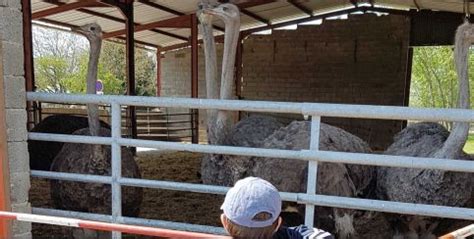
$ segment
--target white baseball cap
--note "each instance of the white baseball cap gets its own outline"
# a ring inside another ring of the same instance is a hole
[[[221,207],[226,217],[236,224],[247,227],[256,228],[266,227],[272,225],[278,218],[280,214],[282,201],[278,191],[271,183],[260,178],[254,177],[247,177],[236,182],[236,183],[227,193],[224,202]],[[269,213],[272,216],[267,220],[263,221],[253,219],[256,215],[263,212]]]

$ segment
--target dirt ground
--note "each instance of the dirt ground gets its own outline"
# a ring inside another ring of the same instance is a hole
[[[219,208],[223,200],[223,195],[214,195],[195,193],[190,193],[167,190],[144,189],[144,200],[141,206],[140,218],[167,220],[171,221],[216,226],[220,226],[219,217],[221,212]],[[194,153],[160,153],[157,151],[146,151],[137,153],[137,161],[142,173],[142,178],[193,183],[201,183],[198,173],[200,169],[200,165],[202,154]],[[50,185],[48,180],[32,178],[30,194],[30,200],[33,207],[53,208],[50,196]],[[61,227],[39,224],[33,224],[33,238],[66,238]],[[149,238],[147,237],[131,237],[134,238]]]

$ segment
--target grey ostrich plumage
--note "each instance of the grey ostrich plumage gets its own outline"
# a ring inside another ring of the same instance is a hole
[[[379,168],[377,187],[378,196],[383,199],[394,201],[463,207],[473,207],[474,178],[471,174],[428,169],[386,168]],[[394,142],[385,152],[385,154],[437,158],[473,160],[471,156],[462,151],[469,132],[469,122],[454,122],[451,133],[438,123],[430,123],[424,122],[411,125],[403,130],[394,137]],[[470,109],[469,94],[468,62],[470,47],[474,41],[474,25],[464,22],[456,31],[454,57],[459,86],[459,108]],[[419,216],[406,216],[388,215],[394,230],[403,236],[412,235],[420,237],[432,237],[438,233],[445,233],[443,225],[453,224],[453,220],[438,218],[431,218]]]

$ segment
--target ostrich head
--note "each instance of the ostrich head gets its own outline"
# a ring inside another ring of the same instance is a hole
[[[83,35],[91,42],[95,42],[102,39],[102,31],[101,26],[95,23],[92,23],[81,26],[72,28],[72,30],[73,30]]]
[[[219,17],[222,19],[232,19],[240,17],[240,13],[238,7],[232,4],[226,4],[228,3],[224,4],[221,4],[214,8],[206,9],[203,10],[204,13],[215,16]]]

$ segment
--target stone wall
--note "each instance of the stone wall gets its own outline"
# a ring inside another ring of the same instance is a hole
[[[31,210],[28,200],[28,192],[30,187],[29,170],[29,156],[27,150],[26,110],[24,69],[23,62],[23,50],[21,1],[17,0],[0,0],[0,37],[2,48],[2,55],[3,79],[5,94],[0,97],[5,97],[6,118],[8,150],[7,150],[9,161],[11,191],[10,189],[11,203],[11,207],[14,212],[30,212]],[[31,224],[23,222],[13,222],[12,238],[31,238]]]
[[[327,20],[321,25],[299,25],[297,30],[276,30],[270,35],[252,35],[245,39],[243,48],[242,99],[256,100],[358,104],[385,105],[403,105],[405,101],[405,82],[410,26],[409,18],[402,16],[378,16],[371,14],[350,15],[348,20]],[[393,134],[401,129],[402,123],[398,121],[364,120],[332,118],[323,118],[323,121],[345,129],[369,142],[373,148],[379,150],[391,143]],[[165,54],[162,67],[162,96],[190,96],[190,53],[189,48]],[[204,65],[203,52],[200,48],[199,61],[199,96],[205,98]],[[292,118],[301,118],[301,116],[288,116]],[[223,45],[218,45],[219,52]]]

